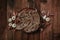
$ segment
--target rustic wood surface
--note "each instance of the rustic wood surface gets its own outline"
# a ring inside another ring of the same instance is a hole
[[[51,16],[51,21],[50,25],[48,25],[41,33],[40,29],[33,33],[28,34],[22,31],[20,31],[16,30],[13,34],[13,31],[12,30],[8,30],[7,27],[7,17],[6,4],[7,2],[4,0],[0,0],[0,40],[60,40],[60,0],[47,0],[47,2],[43,4],[44,3],[39,1],[41,0],[35,0],[35,1],[37,5],[37,9],[40,10],[46,9],[47,10],[51,13],[49,14],[53,14],[55,15]],[[26,1],[28,0],[16,0],[16,2],[15,9],[18,10],[22,9],[22,8],[26,7],[27,2]],[[24,6],[24,4],[25,4],[25,5]]]

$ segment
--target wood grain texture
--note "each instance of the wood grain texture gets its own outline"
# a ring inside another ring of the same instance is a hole
[[[14,32],[14,36],[12,36],[13,35],[11,30],[9,30],[6,28],[7,27],[7,17],[8,16],[6,12],[6,7],[5,6],[6,6],[6,1],[5,0],[0,0],[0,6],[1,8],[0,8],[0,40],[60,40],[60,0],[47,0],[47,3],[44,4],[42,2],[40,2],[40,0],[35,0],[36,3],[36,7],[38,10],[40,12],[42,9],[45,9],[48,10],[50,12],[50,15],[52,13],[54,14],[54,16],[51,16],[51,19],[52,21],[51,21],[51,24],[47,26],[47,27],[41,32],[40,29],[33,33],[30,33],[28,34],[22,31],[18,31],[17,29],[16,31]],[[14,7],[16,10],[19,10],[23,8],[26,7],[27,4],[27,2],[26,2],[27,0],[17,0],[17,1],[15,0],[16,1],[16,4],[15,7]],[[26,4],[25,3],[26,3]],[[25,5],[24,4],[25,4]]]
[[[6,16],[7,18],[7,14],[6,5],[7,5],[5,0],[0,0],[0,40],[3,40],[3,37],[2,36],[7,25],[7,19]]]

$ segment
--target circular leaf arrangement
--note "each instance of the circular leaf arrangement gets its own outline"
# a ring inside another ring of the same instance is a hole
[[[21,10],[17,15],[16,22],[16,29],[18,30],[22,30],[26,32],[32,32],[36,31],[39,27],[40,21],[40,17],[36,9],[25,9]]]

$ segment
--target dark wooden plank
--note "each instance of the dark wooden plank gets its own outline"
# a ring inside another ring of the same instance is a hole
[[[15,0],[16,2],[15,3],[15,7],[14,7],[16,11],[19,11],[24,8],[28,7],[28,5],[27,0]]]
[[[7,40],[13,40],[13,32],[14,31],[11,30],[7,31]]]
[[[15,31],[14,36],[14,40],[22,40],[22,32],[20,31]]]
[[[57,23],[58,29],[58,33],[60,33],[60,0],[57,0],[57,10],[58,14],[57,12],[58,17],[57,15],[58,25]]]
[[[40,31],[39,30],[35,33],[34,34],[34,40],[40,40]]]
[[[59,32],[57,30],[57,15],[58,17],[57,12],[56,0],[53,0],[52,9],[53,9],[54,17],[54,21],[52,22],[54,22],[53,26],[54,24],[53,28],[54,30],[53,29],[54,33],[55,33]]]
[[[58,33],[60,33],[60,21],[59,23],[60,19],[60,7],[58,7],[58,20],[57,18],[58,22]]]
[[[43,32],[40,32],[40,40],[43,40]]]
[[[22,33],[22,40],[28,40],[28,34],[23,32]]]
[[[34,40],[34,34],[32,33],[30,34],[29,35],[29,39],[27,40]]]
[[[6,18],[7,20],[6,15],[7,17],[6,8],[6,0],[0,0],[0,40],[3,40],[3,34],[7,24],[7,21]]]

